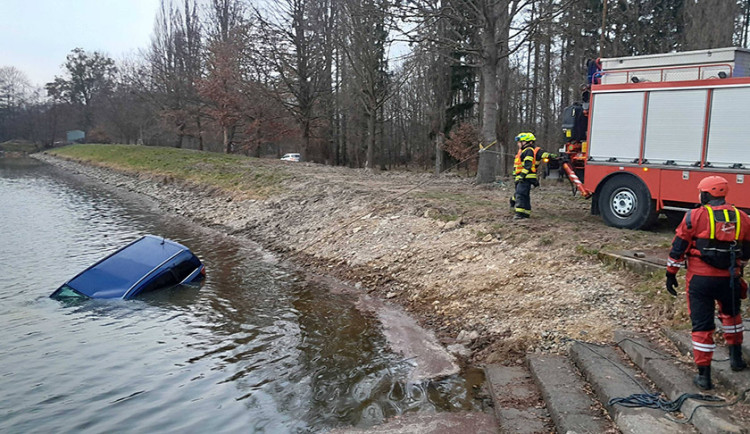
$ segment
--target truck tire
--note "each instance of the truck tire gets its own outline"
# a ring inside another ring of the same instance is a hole
[[[633,229],[639,229],[646,228],[654,223],[658,217],[648,189],[640,180],[634,177],[621,175],[612,178],[606,182],[599,195],[599,209],[603,219],[607,225],[618,228]]]

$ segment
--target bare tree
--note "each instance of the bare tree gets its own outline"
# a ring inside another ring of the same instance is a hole
[[[388,0],[344,0],[342,4],[342,25],[345,31],[338,43],[346,57],[351,72],[359,90],[357,95],[364,113],[366,122],[365,143],[365,168],[372,169],[375,164],[375,153],[378,116],[389,95],[388,61],[386,55],[388,42],[388,18],[391,5]]]
[[[11,109],[20,106],[25,100],[31,90],[31,86],[26,74],[12,66],[0,67],[0,109]]]
[[[330,2],[323,0],[283,0],[268,5],[266,10],[257,14],[265,44],[266,58],[273,66],[273,79],[269,82],[274,86],[279,99],[295,117],[299,123],[302,137],[302,159],[309,159],[314,123],[319,117],[316,107],[326,83],[330,87],[330,70],[328,66],[331,60],[324,52],[326,30],[324,26],[331,26],[330,21],[325,19]]]
[[[242,57],[244,53],[246,40],[243,35],[249,24],[244,22],[242,4],[237,0],[213,0],[208,11],[208,40],[205,65],[206,69],[205,76],[198,80],[197,87],[199,93],[207,104],[204,111],[220,127],[222,135],[222,147],[225,153],[231,153],[236,132],[243,117],[243,88]]]
[[[17,120],[32,91],[31,86],[27,77],[23,72],[12,66],[0,67],[0,141],[6,141],[19,133],[15,131],[18,127]]]
[[[189,134],[188,128],[191,123],[200,124],[200,104],[197,97],[196,83],[201,73],[202,64],[201,59],[202,40],[196,0],[185,0],[183,8],[176,7],[168,0],[161,0],[161,6],[156,22],[151,41],[151,46],[147,56],[150,66],[149,80],[151,100],[158,105],[162,115],[176,134],[175,147],[182,147],[185,136]],[[199,125],[195,134],[199,139],[199,149],[203,147],[201,131]]]

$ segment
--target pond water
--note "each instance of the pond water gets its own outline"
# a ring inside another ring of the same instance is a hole
[[[99,185],[82,182],[50,166],[30,159],[0,160],[0,391],[0,432],[318,432],[337,427],[368,427],[382,422],[385,418],[408,412],[476,410],[476,375],[463,375],[417,384],[405,381],[410,361],[390,351],[376,320],[356,310],[350,296],[333,292],[254,245],[162,214],[149,202]],[[200,288],[178,288],[127,301],[92,300],[68,306],[47,296],[69,278],[110,252],[147,233],[164,236],[188,246],[205,262],[208,277]]]

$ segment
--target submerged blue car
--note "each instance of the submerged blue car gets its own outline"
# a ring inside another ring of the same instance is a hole
[[[50,297],[56,299],[79,298],[130,299],[144,293],[187,283],[197,282],[205,278],[205,267],[197,257],[186,247],[174,241],[151,235],[146,235],[111,254],[80,273],[58,288]]]

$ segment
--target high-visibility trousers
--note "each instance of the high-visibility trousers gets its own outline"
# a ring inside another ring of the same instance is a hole
[[[516,186],[515,195],[515,213],[524,217],[529,217],[531,213],[531,203],[530,199],[531,183],[525,180],[517,182]]]
[[[725,277],[694,275],[688,272],[686,288],[688,308],[692,324],[692,339],[694,359],[697,366],[710,366],[715,346],[713,335],[715,328],[714,315],[717,303],[720,311],[719,316],[721,321],[725,340],[728,345],[742,345],[744,328],[740,312],[740,278],[735,278],[735,289],[730,288],[730,277]]]

